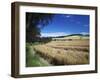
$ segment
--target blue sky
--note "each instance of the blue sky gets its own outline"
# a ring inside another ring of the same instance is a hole
[[[46,26],[42,29],[41,30],[41,36],[47,37],[52,36],[52,37],[57,36],[62,36],[70,34],[89,34],[89,15],[79,15],[65,14],[55,14],[51,23]]]

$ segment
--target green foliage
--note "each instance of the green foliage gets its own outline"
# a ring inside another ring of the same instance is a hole
[[[37,54],[36,53],[32,48],[31,44],[32,45],[33,44],[26,43],[26,67],[30,67],[41,66],[48,66],[48,64],[42,60],[41,61],[41,57]]]
[[[41,33],[40,35],[41,29],[42,28],[50,23],[52,19],[53,15],[54,14],[40,13],[26,13],[26,41],[29,42],[35,41],[33,42],[37,41],[37,38],[40,37]]]

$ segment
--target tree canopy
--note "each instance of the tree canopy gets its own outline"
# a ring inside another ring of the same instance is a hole
[[[39,37],[40,37],[41,34],[40,33],[42,28],[47,25],[52,21],[54,15],[53,14],[45,13],[28,13],[27,11],[26,16],[26,40],[27,42],[31,42],[35,40]]]

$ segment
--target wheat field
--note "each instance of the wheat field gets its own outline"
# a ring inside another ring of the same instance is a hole
[[[42,44],[34,45],[33,48],[36,52],[38,54],[50,63],[50,64],[55,65],[70,65],[85,64],[89,64],[89,39],[83,39],[85,40],[80,40],[64,41],[52,41],[45,44]]]

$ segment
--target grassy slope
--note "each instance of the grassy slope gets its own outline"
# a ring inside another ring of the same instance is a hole
[[[38,43],[37,43],[33,44],[33,46],[32,45],[31,43],[31,45],[27,44],[26,49],[26,65],[27,67],[40,66],[48,66],[52,64],[50,64],[45,60],[37,54],[36,53],[33,49],[32,46],[33,48],[34,45],[38,45]],[[89,36],[83,36],[77,35],[73,35],[71,36],[65,36],[62,38],[68,38],[77,39],[75,38],[81,39],[89,39]],[[75,44],[79,45],[80,43],[79,42],[81,41],[78,41],[78,44],[75,40]],[[64,41],[64,45],[63,42],[61,42],[61,46],[62,45],[62,43],[64,47],[65,43]],[[73,41],[72,41],[70,45],[72,44],[73,45],[74,45]],[[56,45],[55,41],[53,44],[54,45],[55,44]],[[60,43],[56,43],[59,45],[60,45]],[[68,45],[69,45],[69,43],[65,44]],[[45,51],[47,50],[42,50]],[[82,38],[80,38],[80,37],[81,37]],[[82,41],[82,43],[83,43],[83,42]],[[86,42],[85,41],[85,43],[86,43]],[[51,43],[50,44],[51,46]],[[82,44],[81,43],[81,45],[82,45]],[[49,49],[50,49],[50,48],[49,47]],[[48,49],[48,51],[49,51],[49,50]],[[61,51],[62,51],[62,50],[61,49]],[[74,61],[75,61],[75,60],[74,59]],[[83,61],[82,60],[82,62],[83,62]],[[87,61],[86,60],[86,62],[87,62]]]
[[[30,44],[27,44],[26,47],[26,67],[30,67],[41,66],[49,66],[50,64],[39,56],[39,55],[35,53],[35,52],[32,48]]]
[[[60,37],[61,36],[54,38],[51,39],[89,39],[89,35],[76,34],[71,34],[73,35],[69,35]]]

